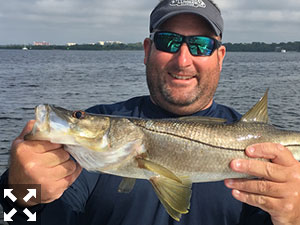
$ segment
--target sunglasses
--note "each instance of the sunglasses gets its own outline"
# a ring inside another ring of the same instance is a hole
[[[158,31],[156,32],[150,33],[150,39],[154,42],[155,46],[158,50],[170,53],[177,53],[184,42],[188,45],[188,48],[190,52],[193,56],[208,56],[212,55],[213,52],[220,47],[222,43],[219,41],[213,38],[204,36],[186,36],[171,32],[162,31]]]

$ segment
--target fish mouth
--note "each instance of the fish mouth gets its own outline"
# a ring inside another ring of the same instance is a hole
[[[192,79],[196,77],[196,75],[183,75],[171,73],[168,73],[170,76],[176,79],[181,80],[188,80]]]
[[[35,109],[35,117],[36,121],[35,126],[34,128],[40,131],[48,131],[49,133],[50,129],[49,112],[49,105],[37,105]]]
[[[60,108],[56,107],[53,105],[43,104],[45,105],[39,105],[35,108],[36,120],[36,128],[41,131],[44,131],[51,132],[51,130],[54,130],[58,128],[62,129],[63,128],[65,129],[69,127],[68,120],[68,116],[67,116],[62,112]]]
[[[33,127],[30,133],[29,133],[24,136],[24,140],[48,140],[48,138],[44,135],[46,134],[47,135],[50,133],[51,129],[50,123],[49,120],[49,109],[48,105],[39,105],[35,107],[35,122]]]
[[[70,135],[70,125],[67,119],[68,115],[62,116],[64,112],[61,108],[46,104],[42,104],[35,107],[35,123],[33,128],[31,132],[27,134],[24,138],[26,140],[38,140],[43,141],[41,140],[49,141],[53,143],[62,144],[76,144],[76,141],[72,135]]]

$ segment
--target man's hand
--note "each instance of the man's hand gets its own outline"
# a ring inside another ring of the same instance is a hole
[[[76,179],[79,175],[82,169],[80,166],[71,159],[69,153],[64,150],[61,145],[52,143],[45,141],[24,141],[24,136],[31,131],[35,121],[29,121],[22,132],[19,137],[16,138],[12,144],[11,153],[11,159],[9,167],[9,171],[8,184],[41,184],[41,202],[46,203],[51,202],[59,198],[63,193]],[[38,204],[34,200],[30,200],[27,205],[20,205],[23,206],[32,206]],[[16,190],[16,197],[24,196],[24,193],[21,193]]]
[[[261,178],[259,179],[231,179],[225,180],[225,185],[233,190],[232,193],[236,199],[243,202],[260,208],[266,211],[271,215],[274,225],[300,225],[300,163],[295,159],[290,151],[281,145],[272,143],[265,143],[263,144],[257,144],[250,146],[246,149],[246,153],[249,157],[256,158],[263,158],[271,160],[269,161],[249,160],[241,159],[233,160],[230,165],[231,169],[237,172],[246,173]]]

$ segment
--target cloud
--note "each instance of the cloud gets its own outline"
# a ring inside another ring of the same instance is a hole
[[[225,10],[230,10],[234,11],[239,10],[246,10],[250,11],[259,9],[267,11],[270,10],[299,10],[300,8],[300,1],[296,0],[283,0],[285,1],[277,0],[263,0],[265,1],[257,0],[250,0],[252,1],[246,0],[234,0],[230,1],[224,0],[215,0],[215,2],[219,5],[223,12]]]
[[[83,42],[94,42],[100,40],[112,40],[119,39],[125,42],[132,42],[141,41],[148,32],[148,21],[150,10],[157,2],[129,0],[124,1],[118,0],[113,1],[81,0],[30,0],[26,1],[16,0],[10,0],[2,4],[0,10],[0,15],[2,15],[2,22],[0,22],[0,28],[6,30],[10,30],[10,34],[0,37],[0,45],[6,36],[20,36],[15,33],[22,33],[24,38],[31,35],[23,33],[26,31],[34,36],[33,40],[41,38],[55,41],[54,34],[56,34],[58,43],[65,43],[71,39]],[[136,36],[129,34],[137,34]],[[53,35],[48,33],[53,32]]]
[[[243,0],[234,0],[230,1],[224,0],[215,0],[222,10],[225,23],[225,33],[224,37],[225,41],[236,42],[243,42],[262,41],[267,42],[294,41],[299,40],[300,33],[297,29],[300,25],[300,1],[296,0],[287,0],[283,1],[275,0],[253,0],[249,1]]]
[[[101,40],[119,40],[125,42],[134,42],[141,41],[148,35],[149,17],[152,10],[159,0],[67,0],[11,0],[9,1],[1,0],[0,15],[0,30],[1,28],[0,44],[13,43],[31,43],[35,40],[46,40],[52,43],[63,44],[70,41],[74,42],[83,43],[95,42]],[[214,0],[221,8],[225,23],[225,30],[224,41],[248,42],[260,40],[263,41],[277,41],[282,38],[293,41],[299,39],[300,35],[299,31],[296,29],[300,27],[300,0],[287,0],[283,1],[277,0],[230,0]]]

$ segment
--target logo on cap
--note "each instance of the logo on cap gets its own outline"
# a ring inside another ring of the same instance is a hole
[[[201,0],[172,0],[170,4],[170,6],[186,6],[197,7],[195,8],[200,7],[205,8],[206,6],[206,4]]]

